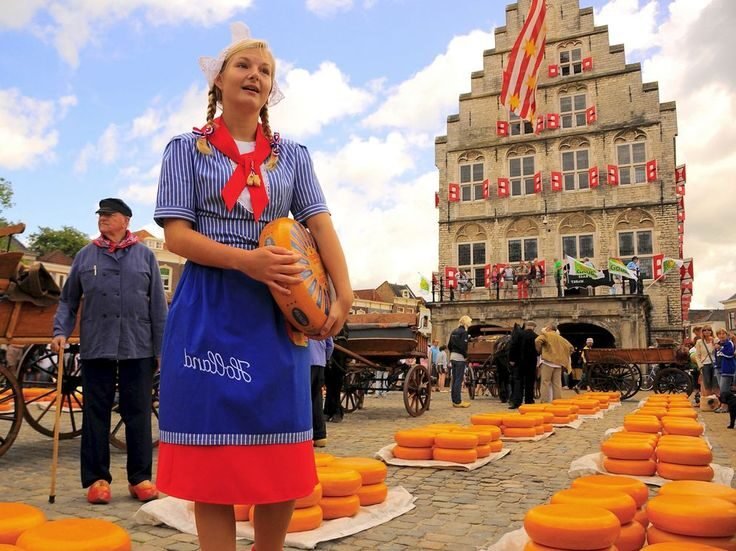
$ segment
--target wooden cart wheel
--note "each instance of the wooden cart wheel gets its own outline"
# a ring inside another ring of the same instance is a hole
[[[109,440],[112,445],[121,450],[127,450],[127,445],[125,439],[125,426],[119,412],[117,404],[113,409],[110,435]],[[153,447],[159,446],[159,401],[160,379],[160,371],[156,370],[153,381],[152,408],[152,418],[151,425],[153,441]]]
[[[411,367],[405,377],[403,394],[405,407],[410,416],[417,417],[423,414],[429,407],[431,399],[431,380],[429,370],[420,364]]]
[[[358,409],[362,408],[364,399],[364,391],[361,386],[359,377],[357,371],[348,371],[345,375],[342,388],[340,401],[344,413],[352,413]]]
[[[20,363],[18,379],[23,393],[25,406],[24,417],[37,432],[53,438],[56,387],[58,355],[50,350],[48,345],[33,345],[24,354]],[[64,355],[65,359],[62,382],[62,408],[61,425],[59,439],[71,439],[81,434],[83,411],[83,401],[81,367],[78,355],[79,345],[70,345]]]
[[[629,364],[617,358],[612,357],[605,358],[599,363],[593,364],[590,368],[590,378],[588,382],[592,391],[617,391],[621,393],[621,401],[632,397],[639,391],[639,387],[641,380],[641,373],[638,367],[634,364]]]
[[[476,391],[477,381],[474,368],[467,364],[464,373],[464,383],[469,395],[470,399],[474,400],[476,396]]]
[[[684,371],[677,368],[669,367],[658,371],[656,375],[652,386],[655,393],[662,394],[666,393],[668,394],[683,393],[689,396],[693,391],[693,382],[690,376]]]
[[[23,416],[23,402],[21,389],[14,375],[4,366],[0,365],[0,457],[10,448],[17,436],[21,427]]]

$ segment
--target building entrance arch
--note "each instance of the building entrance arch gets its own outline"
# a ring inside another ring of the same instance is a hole
[[[581,349],[584,347],[587,338],[593,338],[594,341],[593,348],[615,348],[616,338],[606,329],[595,324],[582,322],[574,322],[572,323],[559,323],[558,328],[562,336],[572,343],[576,348]]]

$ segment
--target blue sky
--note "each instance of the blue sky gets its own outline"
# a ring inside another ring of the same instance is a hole
[[[229,42],[229,22],[240,20],[249,25],[254,36],[268,40],[279,62],[278,78],[288,97],[272,112],[272,127],[309,146],[347,252],[354,287],[376,286],[386,279],[418,286],[418,272],[428,275],[437,265],[436,213],[432,203],[437,184],[433,140],[445,132],[444,119],[457,111],[457,94],[468,91],[470,71],[480,69],[483,49],[493,48],[493,28],[505,24],[505,0],[212,0],[203,5],[185,0],[27,0],[3,7],[0,17],[0,124],[4,145],[0,150],[0,175],[13,183],[15,206],[1,215],[27,224],[29,234],[42,225],[57,228],[68,224],[90,234],[96,233],[95,205],[101,197],[122,196],[133,208],[132,228],[150,227],[161,153],[169,137],[204,122],[205,83],[197,65],[199,55],[217,55]],[[625,43],[628,61],[643,61],[646,80],[660,80],[661,101],[677,100],[680,126],[691,120],[707,126],[710,139],[721,142],[726,126],[715,127],[693,111],[705,93],[723,98],[735,112],[732,86],[718,79],[686,86],[687,67],[673,41],[686,41],[701,29],[700,13],[720,1],[662,0],[582,0],[581,5],[595,7],[597,24],[609,23],[612,43]],[[696,289],[693,306],[716,303],[736,292],[736,288],[701,270],[715,265],[732,272],[735,266],[717,256],[696,261]],[[688,163],[689,179],[696,175],[699,161],[704,167],[704,177],[715,178],[712,154],[692,155],[702,137],[678,139],[678,154]],[[707,238],[712,212],[688,209],[688,245],[694,251]],[[718,170],[727,173],[733,156],[722,154]],[[698,293],[698,273],[704,274],[702,292]]]

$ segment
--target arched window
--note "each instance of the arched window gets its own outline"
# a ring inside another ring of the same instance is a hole
[[[508,170],[511,196],[517,196],[530,195],[534,194],[535,153],[535,148],[528,146],[520,146],[510,149],[507,155],[508,159]]]
[[[458,269],[466,272],[469,278],[471,278],[475,287],[484,287],[485,283],[485,265],[487,262],[487,236],[483,228],[476,224],[467,224],[459,230],[456,237],[457,257],[457,263]]]
[[[619,173],[619,184],[624,185],[646,183],[646,164],[647,154],[646,147],[647,135],[642,130],[636,129],[619,132],[614,138],[614,142],[617,162]]]
[[[485,179],[484,160],[482,153],[478,151],[469,151],[461,155],[458,160],[459,167],[460,197],[461,201],[472,201],[483,200],[483,180]]]
[[[654,219],[652,215],[642,209],[628,209],[615,221],[615,227],[618,256],[626,263],[630,261],[633,256],[638,256],[640,261],[640,269],[643,279],[651,279],[653,272],[652,259],[654,248]]]
[[[560,72],[560,76],[574,76],[583,72],[582,63],[582,42],[578,40],[565,41],[558,45],[558,55]]]
[[[593,220],[589,216],[577,213],[565,217],[560,224],[559,233],[561,240],[562,257],[569,256],[578,259],[588,258],[592,260],[595,256],[596,248],[596,226]]]
[[[590,155],[590,146],[588,140],[577,138],[563,140],[560,145],[561,157],[561,163],[563,178],[563,187],[564,191],[586,190],[590,188],[589,181]]]
[[[585,86],[581,85],[572,85],[563,87],[559,91],[560,119],[560,124],[562,128],[572,128],[583,127],[587,125],[586,110],[588,106],[587,97],[587,90]]]
[[[512,222],[506,232],[507,250],[507,262],[514,263],[524,261],[531,261],[538,258],[538,252],[539,228],[535,222],[530,219],[520,219]]]

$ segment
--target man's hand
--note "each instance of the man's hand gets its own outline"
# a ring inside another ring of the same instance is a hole
[[[64,335],[60,335],[53,338],[51,342],[51,348],[53,352],[58,353],[66,348],[67,339]]]

